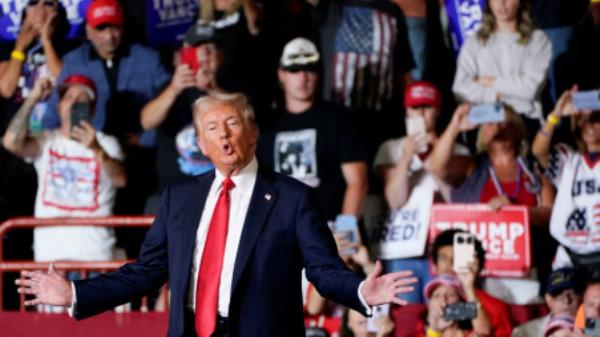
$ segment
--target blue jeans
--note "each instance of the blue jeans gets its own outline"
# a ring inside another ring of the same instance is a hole
[[[412,78],[415,80],[422,80],[427,62],[427,54],[426,50],[427,42],[427,23],[426,18],[418,17],[407,17],[405,18],[408,34],[408,38],[412,53],[412,56],[415,63],[415,67],[411,72]]]
[[[425,303],[425,299],[423,294],[424,288],[431,278],[431,275],[429,269],[429,259],[425,257],[418,258],[411,258],[388,260],[382,260],[383,264],[384,272],[387,273],[399,271],[409,270],[413,272],[413,276],[419,280],[413,285],[414,289],[412,292],[399,295],[398,297],[407,301],[410,303],[417,304]]]
[[[559,56],[568,51],[569,43],[574,31],[574,27],[566,26],[564,27],[548,28],[543,30],[550,40],[552,45],[552,58],[548,72],[548,76],[550,95],[555,104],[561,93],[556,92],[557,85],[556,81],[554,64]]]

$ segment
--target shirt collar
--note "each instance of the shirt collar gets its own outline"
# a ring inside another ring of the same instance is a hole
[[[233,176],[231,178],[236,187],[241,187],[243,188],[248,186],[255,180],[258,170],[258,165],[256,157],[253,157],[252,159],[240,172]],[[215,169],[215,186],[219,191],[225,178],[225,177],[219,170]]]

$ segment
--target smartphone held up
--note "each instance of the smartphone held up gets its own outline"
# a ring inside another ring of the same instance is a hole
[[[453,261],[453,270],[458,273],[468,272],[470,266],[475,260],[475,239],[472,233],[461,233],[463,232],[454,234],[453,245],[454,254]]]
[[[201,63],[198,57],[198,55],[196,47],[191,47],[187,46],[189,47],[183,47],[180,52],[180,60],[181,64],[186,64],[195,74],[201,67]]]

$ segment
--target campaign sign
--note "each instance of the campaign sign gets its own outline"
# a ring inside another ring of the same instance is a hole
[[[155,46],[167,44],[171,44],[182,41],[188,28],[193,24],[198,15],[198,0],[146,0],[146,29],[149,44]]]
[[[426,182],[418,185],[414,188],[408,201],[402,208],[392,211],[387,221],[383,225],[380,230],[378,239],[379,245],[379,258],[386,260],[421,256],[424,254],[427,243],[427,238],[429,223],[430,211],[433,200],[434,189],[432,183],[433,178],[429,176]]]
[[[430,227],[430,241],[432,242],[439,233],[448,229],[463,229],[473,234],[481,241],[486,252],[486,264],[482,272],[484,276],[509,277],[527,277],[531,266],[530,245],[530,230],[527,206],[506,206],[496,212],[491,210],[487,204],[449,204],[447,205],[436,205],[432,207]]]
[[[22,16],[22,12],[27,6],[28,0],[0,0],[0,40],[8,41],[12,41],[16,39],[20,30]],[[70,25],[70,29],[67,38],[73,38],[81,36],[85,19],[85,15],[88,5],[93,0],[59,0],[61,6],[65,9],[67,18]]]
[[[449,27],[450,35],[455,53],[458,54],[460,48],[466,39],[475,33],[479,29],[483,17],[483,13],[485,6],[485,0],[445,0],[445,7],[449,22],[448,21]]]

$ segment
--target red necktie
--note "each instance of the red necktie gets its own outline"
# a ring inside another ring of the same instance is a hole
[[[235,185],[228,176],[223,181],[221,190],[210,223],[200,265],[197,282],[196,292],[195,323],[196,330],[198,337],[209,337],[215,330],[218,305],[218,299],[220,279],[222,268],[228,228],[230,203],[229,192]]]

